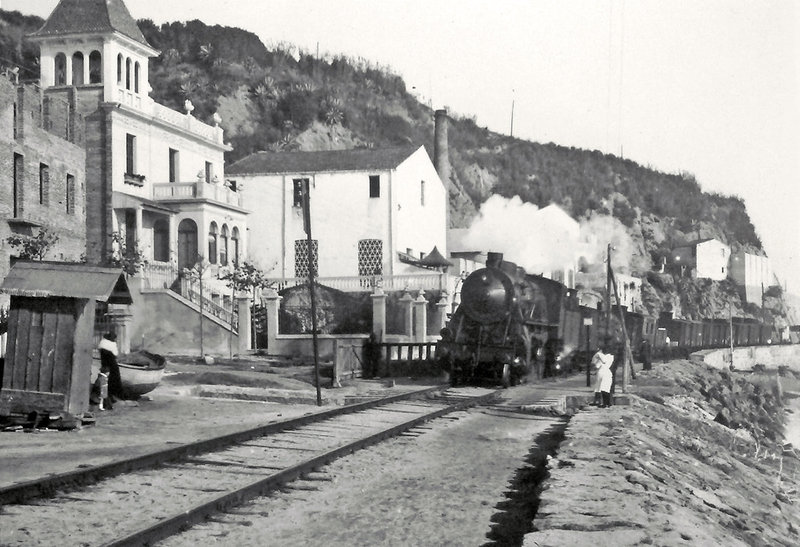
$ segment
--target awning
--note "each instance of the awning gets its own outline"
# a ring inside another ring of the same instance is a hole
[[[17,262],[13,266],[0,287],[0,291],[15,296],[38,297],[66,297],[82,299],[93,299],[114,304],[132,304],[133,302],[124,274],[120,268],[110,268],[80,264],[49,262]]]
[[[155,201],[143,198],[120,192],[112,191],[112,208],[117,209],[135,209],[141,207],[142,209],[164,214],[174,214],[176,211],[172,208]]]

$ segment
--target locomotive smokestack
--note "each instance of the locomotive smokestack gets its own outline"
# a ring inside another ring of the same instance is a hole
[[[502,263],[503,259],[503,253],[495,252],[487,252],[486,266],[489,267],[499,268]]]
[[[446,193],[446,228],[450,228],[449,215],[450,176],[451,168],[449,161],[448,138],[448,119],[447,110],[438,108],[435,112],[434,156],[433,161],[436,170],[444,186]]]

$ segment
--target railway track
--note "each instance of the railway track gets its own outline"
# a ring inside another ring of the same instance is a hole
[[[405,432],[435,418],[471,406],[488,402],[498,395],[496,391],[478,388],[441,390],[434,388],[340,408],[202,442],[186,445],[143,457],[26,484],[0,491],[4,504],[0,509],[0,545],[148,545],[175,534],[215,514],[272,491],[323,466],[339,457]]]

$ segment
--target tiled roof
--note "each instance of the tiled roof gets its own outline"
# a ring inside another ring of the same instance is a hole
[[[358,171],[383,170],[395,168],[419,148],[406,146],[393,148],[284,152],[257,152],[238,161],[225,170],[228,175],[256,174],[309,173],[343,171]]]
[[[33,37],[43,37],[82,33],[95,33],[118,32],[134,40],[150,47],[130,13],[122,0],[61,0],[40,30],[32,34]]]

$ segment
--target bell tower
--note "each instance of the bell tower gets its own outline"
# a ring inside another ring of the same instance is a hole
[[[160,53],[149,45],[122,0],[61,0],[41,28],[28,38],[40,45],[41,88],[54,92],[60,89],[76,88],[79,98],[79,109],[85,113],[93,111],[103,102],[119,102],[135,108],[141,108],[151,101],[148,70],[149,59]]]

